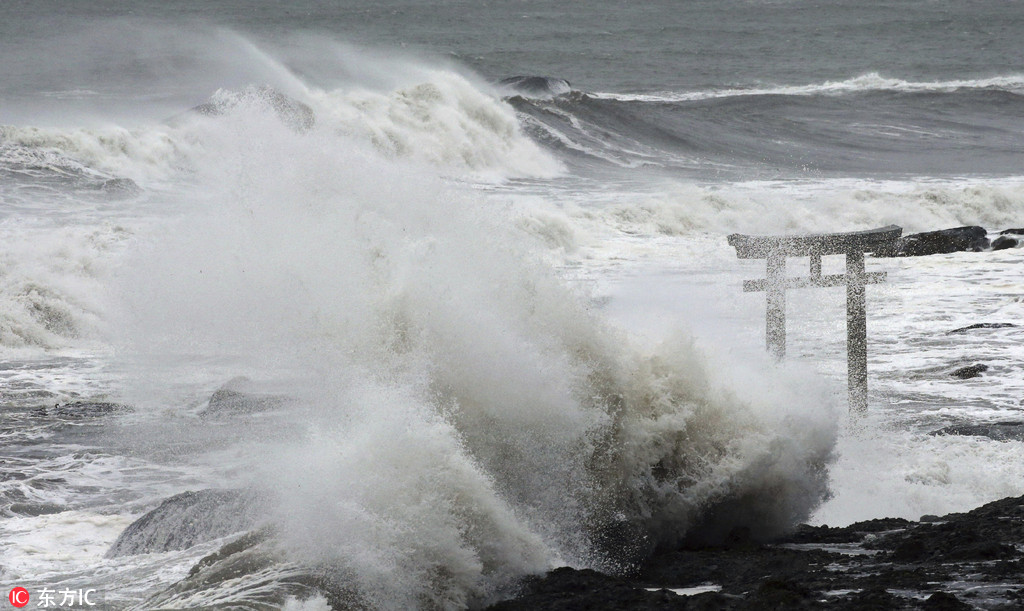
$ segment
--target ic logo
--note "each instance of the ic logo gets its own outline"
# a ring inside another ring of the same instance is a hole
[[[28,590],[22,587],[14,587],[9,593],[9,602],[15,607],[21,608],[26,606],[29,601],[29,594]]]

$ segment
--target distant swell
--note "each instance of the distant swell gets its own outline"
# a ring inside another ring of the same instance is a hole
[[[595,97],[625,101],[670,102],[690,101],[740,96],[779,95],[840,95],[849,93],[875,91],[916,92],[948,92],[971,89],[1000,90],[1019,94],[1024,92],[1024,75],[1013,75],[973,80],[927,81],[910,81],[882,76],[877,73],[869,73],[841,81],[829,81],[819,84],[738,88],[688,92],[636,93],[594,93]]]
[[[574,164],[584,167],[610,165],[625,167],[652,166],[684,171],[691,178],[783,178],[844,175],[889,176],[1017,175],[1020,171],[1019,144],[1024,134],[1018,118],[1024,110],[1024,77],[1008,77],[977,81],[918,83],[867,75],[845,81],[817,85],[653,94],[592,94],[577,92],[547,100],[509,99],[522,114],[532,136]]]

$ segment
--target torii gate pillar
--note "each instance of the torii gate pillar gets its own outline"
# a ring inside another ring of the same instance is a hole
[[[902,235],[902,228],[893,225],[869,231],[795,236],[755,236],[736,234],[728,236],[728,243],[735,248],[740,259],[762,258],[767,260],[767,272],[765,280],[744,280],[744,292],[766,291],[766,342],[768,350],[780,359],[784,356],[786,340],[785,317],[785,293],[787,289],[814,286],[823,287],[847,285],[847,332],[849,404],[852,412],[865,413],[867,406],[867,375],[865,286],[885,281],[885,272],[865,273],[865,253],[878,251],[890,247]],[[803,278],[786,278],[786,260],[787,256],[810,256],[810,275]],[[843,254],[846,258],[846,274],[821,276],[821,256]]]

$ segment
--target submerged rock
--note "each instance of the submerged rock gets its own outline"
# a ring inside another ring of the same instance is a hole
[[[256,494],[248,491],[208,489],[181,493],[165,500],[156,508],[140,517],[125,529],[107,552],[106,557],[111,558],[129,555],[186,549],[195,545],[235,533],[252,529],[258,523],[263,504]]]
[[[1004,235],[1002,235],[991,242],[991,250],[996,251],[1019,247],[1020,242],[1017,238]]]
[[[99,185],[99,189],[109,194],[120,197],[128,197],[136,195],[143,191],[136,182],[129,178],[120,177],[106,180]]]
[[[952,377],[963,379],[969,379],[977,377],[990,368],[986,365],[980,363],[969,366],[959,368],[948,374]]]
[[[1016,327],[1016,325],[1012,323],[978,323],[948,331],[948,334],[955,334],[964,333],[971,330],[982,329],[995,329]]]
[[[930,433],[930,435],[953,435],[986,437],[998,441],[1013,440],[1024,441],[1024,421],[1005,421],[986,424],[960,424],[948,426]]]
[[[31,517],[60,513],[69,509],[69,507],[64,505],[44,502],[13,502],[5,509],[7,510],[0,513],[17,515],[22,516],[33,516]]]
[[[285,404],[285,399],[282,397],[255,392],[254,386],[249,378],[241,377],[236,377],[226,383],[220,388],[213,392],[206,408],[199,413],[199,417],[225,417],[251,414],[275,409]]]

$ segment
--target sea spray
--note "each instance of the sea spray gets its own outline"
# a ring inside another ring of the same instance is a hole
[[[833,413],[817,399],[787,392],[786,374],[731,378],[727,361],[712,361],[683,336],[648,355],[604,321],[585,294],[568,286],[529,249],[533,242],[494,204],[436,176],[451,171],[396,158],[360,138],[337,133],[325,120],[299,132],[264,105],[243,100],[206,123],[194,155],[196,189],[181,218],[146,238],[119,277],[124,353],[148,367],[132,403],[161,410],[167,407],[138,391],[185,380],[216,382],[212,374],[228,368],[286,390],[293,421],[306,431],[289,439],[250,428],[251,484],[277,494],[279,541],[293,561],[314,566],[373,606],[459,607],[484,603],[507,593],[518,577],[564,563],[621,570],[658,545],[670,545],[687,536],[717,540],[738,526],[766,538],[804,519],[825,495],[825,470],[833,438]],[[627,548],[614,533],[635,533],[637,545]]]

